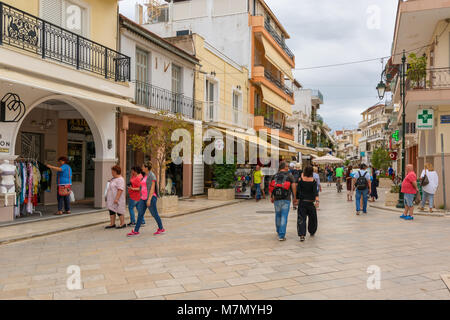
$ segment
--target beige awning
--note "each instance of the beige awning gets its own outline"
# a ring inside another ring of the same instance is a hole
[[[275,109],[281,112],[290,116],[292,115],[292,105],[286,100],[270,89],[266,87],[262,84],[261,87],[263,98],[263,103],[265,103]]]
[[[285,60],[273,47],[264,37],[261,37],[265,51],[265,56],[268,61],[276,67],[285,75],[291,80],[294,81],[294,77],[292,72],[292,68]]]
[[[124,99],[119,98],[111,95],[105,94],[95,91],[71,86],[71,85],[58,82],[43,78],[36,77],[30,74],[26,74],[0,68],[0,80],[8,81],[14,83],[48,91],[57,94],[70,96],[76,98],[89,100],[109,104],[117,106],[137,108],[137,106]]]
[[[286,144],[296,149],[297,151],[302,153],[303,154],[307,155],[316,153],[316,150],[302,145],[292,140],[287,139],[280,136],[277,136],[270,134],[270,137],[273,139],[278,140],[278,141]]]

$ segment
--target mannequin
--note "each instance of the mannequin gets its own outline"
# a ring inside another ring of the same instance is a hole
[[[3,161],[0,165],[0,194],[13,193],[15,193],[15,178],[16,170],[15,166],[11,164],[8,160],[3,160]]]

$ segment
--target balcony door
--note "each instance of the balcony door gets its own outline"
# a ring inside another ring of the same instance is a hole
[[[149,70],[148,65],[148,53],[140,49],[136,49],[136,101],[138,104],[150,107],[151,106],[155,106],[154,101],[150,101],[151,93],[150,87],[148,83]]]
[[[182,68],[179,66],[172,64],[172,112],[175,113],[183,113],[182,106]]]
[[[233,97],[232,101],[233,111],[233,124],[238,126],[242,126],[244,125],[242,115],[242,104],[241,102],[242,94],[236,91],[233,91]]]
[[[216,84],[212,81],[208,79],[206,81],[206,86],[205,90],[206,96],[205,95],[206,107],[206,119],[210,121],[214,121],[217,116],[215,110],[215,101],[217,101],[216,93],[215,92],[215,88]]]

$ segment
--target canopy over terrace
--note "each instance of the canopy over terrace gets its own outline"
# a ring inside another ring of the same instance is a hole
[[[341,164],[345,161],[341,159],[333,156],[331,155],[325,155],[327,156],[320,157],[312,160],[313,163],[318,164]]]

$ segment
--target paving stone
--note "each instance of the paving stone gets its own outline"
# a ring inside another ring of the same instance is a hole
[[[264,276],[260,275],[256,275],[252,276],[242,277],[230,279],[225,280],[231,285],[234,286],[256,283],[268,281],[270,280]]]
[[[226,296],[230,296],[238,294],[246,293],[261,290],[257,286],[252,284],[253,285],[242,285],[229,287],[227,288],[213,289],[213,291],[217,296],[221,297]]]
[[[209,290],[204,290],[200,291],[197,291],[182,293],[170,295],[166,295],[165,298],[167,300],[200,300],[213,299],[217,299],[217,295],[215,295],[213,291]]]
[[[267,289],[249,292],[247,293],[242,293],[243,296],[250,300],[258,300],[271,299],[278,298],[284,296],[290,295],[291,293],[287,290],[283,288],[274,288],[272,289]]]
[[[182,286],[178,285],[180,286],[162,287],[150,289],[138,290],[135,291],[137,297],[140,298],[145,298],[158,296],[162,296],[179,293],[185,292],[185,290]]]

